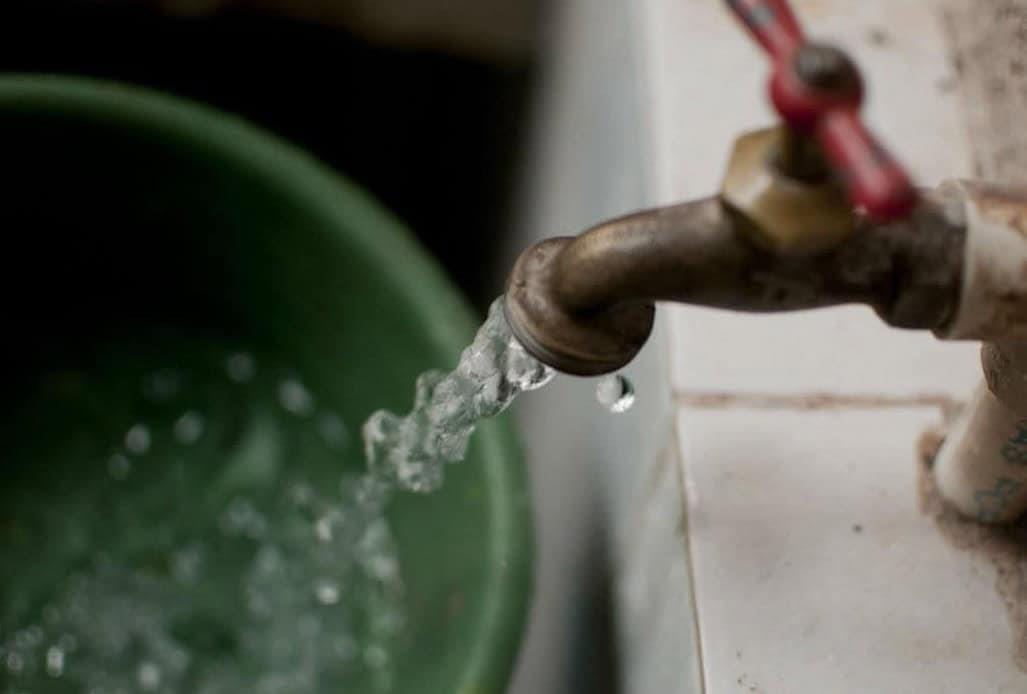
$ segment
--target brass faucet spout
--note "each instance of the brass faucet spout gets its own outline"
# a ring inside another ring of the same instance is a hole
[[[633,214],[598,225],[578,237],[550,239],[527,250],[516,263],[507,287],[506,314],[516,335],[533,355],[562,372],[594,376],[621,368],[635,356],[651,332],[655,301],[683,302],[739,311],[768,312],[806,309],[848,303],[864,303],[873,307],[887,323],[898,327],[939,330],[951,319],[958,299],[965,232],[961,209],[942,192],[927,192],[916,210],[905,220],[881,224],[854,214],[855,231],[831,249],[811,254],[783,254],[754,244],[745,221],[718,197]]]

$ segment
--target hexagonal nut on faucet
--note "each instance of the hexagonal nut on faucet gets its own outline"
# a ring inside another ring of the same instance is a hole
[[[830,249],[842,241],[856,227],[852,208],[840,187],[827,176],[812,183],[783,174],[776,162],[789,134],[779,127],[746,134],[738,139],[730,156],[721,196],[728,209],[744,220],[742,226],[755,244],[777,254],[810,254]]]

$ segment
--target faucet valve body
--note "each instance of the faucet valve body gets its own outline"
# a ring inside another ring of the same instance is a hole
[[[808,254],[826,250],[836,246],[855,229],[854,215],[843,191],[826,174],[805,176],[803,172],[816,171],[820,157],[816,147],[808,148],[808,137],[779,127],[747,134],[738,139],[730,156],[721,192],[724,203],[738,217],[740,230],[756,245],[782,255]]]

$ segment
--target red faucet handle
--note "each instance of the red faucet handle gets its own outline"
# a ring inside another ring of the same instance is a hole
[[[902,218],[909,214],[916,205],[918,194],[910,177],[898,162],[867,129],[855,110],[838,109],[829,112],[820,120],[817,130],[817,138],[826,158],[846,189],[850,202],[876,221],[887,221]]]
[[[785,60],[776,62],[770,82],[771,101],[786,124],[796,132],[815,137],[825,158],[845,188],[851,203],[876,220],[886,221],[903,217],[911,211],[917,201],[917,193],[911,179],[898,162],[869,131],[858,114],[863,100],[863,82],[858,68],[845,53],[831,46],[814,43],[803,43]]]
[[[786,0],[726,0],[729,6],[746,27],[752,36],[764,49],[774,62],[786,59],[803,41],[803,33],[794,13]]]
[[[830,46],[809,42],[805,39],[800,25],[787,0],[727,0],[727,4],[769,56],[774,67],[769,86],[772,102],[785,123],[796,132],[816,137],[827,161],[841,180],[853,205],[863,209],[870,217],[883,221],[899,218],[909,213],[916,203],[917,193],[912,181],[895,158],[889,154],[865,126],[858,115],[863,97],[863,83],[858,68],[843,52]]]

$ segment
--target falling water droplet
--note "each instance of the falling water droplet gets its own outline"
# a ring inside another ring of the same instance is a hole
[[[619,373],[601,378],[596,388],[596,397],[599,403],[613,413],[624,413],[632,407],[635,401],[635,394],[634,387],[628,379]]]

